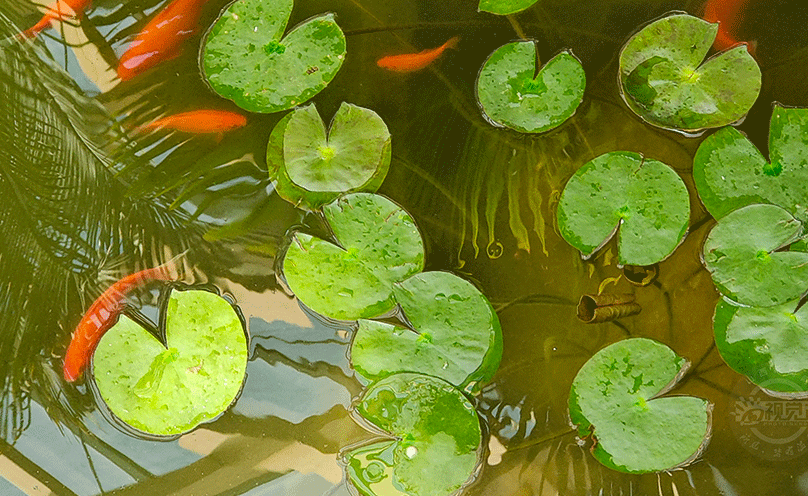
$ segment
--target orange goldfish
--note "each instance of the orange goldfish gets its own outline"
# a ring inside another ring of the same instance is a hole
[[[120,80],[127,80],[153,67],[159,63],[174,58],[182,52],[182,43],[199,29],[199,18],[202,5],[208,0],[174,0],[145,26],[121,57],[117,71]]]
[[[460,37],[453,37],[442,45],[432,49],[427,49],[417,53],[386,56],[376,61],[379,67],[393,71],[402,72],[414,72],[425,68],[431,63],[442,55],[445,50],[456,47]]]
[[[156,120],[139,128],[142,131],[146,131],[164,128],[176,130],[181,132],[201,134],[218,134],[220,137],[224,132],[244,126],[247,121],[246,117],[238,113],[226,111],[214,110],[196,110],[168,116]]]
[[[66,16],[74,16],[80,14],[89,4],[91,0],[58,0],[50,5],[48,9],[41,19],[35,25],[21,33],[21,37],[30,38],[35,37],[39,32],[48,27],[53,20],[62,19]]]
[[[175,276],[168,270],[168,263],[157,267],[143,270],[127,276],[116,282],[100,295],[93,303],[82,318],[73,334],[64,359],[63,375],[66,381],[74,382],[81,376],[87,365],[101,338],[117,321],[125,306],[125,299],[128,293],[134,288],[155,280],[166,281],[174,280]]]
[[[749,0],[708,0],[704,8],[704,20],[714,23],[719,22],[719,29],[714,44],[715,48],[719,50],[724,50],[741,43],[732,32],[736,30],[743,18],[743,10]],[[747,49],[754,55],[755,43],[747,44]]]

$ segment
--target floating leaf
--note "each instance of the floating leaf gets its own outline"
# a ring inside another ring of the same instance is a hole
[[[206,37],[202,52],[202,64],[204,75],[214,91],[248,111],[268,113],[289,109],[306,101],[324,89],[340,69],[346,54],[346,42],[344,34],[334,20],[333,13],[311,18],[297,26],[283,37],[293,6],[293,0],[274,0],[268,4],[265,0],[238,0],[224,10]]]
[[[270,135],[267,153],[267,162],[271,177],[277,180],[276,190],[285,200],[314,210],[333,200],[342,193],[360,191],[374,192],[381,185],[389,169],[391,158],[391,136],[383,120],[373,111],[349,104],[343,103],[335,115],[328,136],[324,125],[313,104],[290,113],[280,121]]]
[[[245,375],[247,356],[246,336],[239,316],[227,300],[205,290],[173,291],[167,305],[165,321],[167,349],[153,335],[125,316],[102,337],[93,357],[93,375],[102,398],[113,413],[125,423],[139,430],[156,435],[175,435],[189,430],[216,417],[229,407],[239,392]]]
[[[798,301],[793,301],[770,307],[740,307],[727,300],[721,300],[717,305],[714,318],[714,328],[716,345],[722,357],[729,366],[736,371],[747,376],[752,382],[768,389],[783,393],[803,393],[808,391],[808,306],[803,306],[795,312]]]
[[[770,203],[781,206],[803,221],[808,220],[808,127],[808,109],[791,108],[775,105],[770,123],[769,138],[769,150],[772,162],[767,161],[760,152],[742,133],[731,127],[724,128],[705,139],[699,147],[694,159],[693,176],[700,198],[710,213],[717,219],[738,208],[755,203]]]
[[[519,12],[528,8],[534,4],[539,0],[480,0],[478,10],[499,15],[507,15]]]
[[[690,132],[727,125],[744,117],[757,99],[761,86],[761,72],[756,62],[748,52],[745,45],[740,45],[704,61],[718,32],[718,25],[686,14],[674,14],[653,22],[634,35],[621,50],[619,75],[623,98],[632,111],[648,123],[665,128],[672,128]]]
[[[785,210],[775,205],[751,205],[734,211],[721,218],[709,234],[704,245],[703,260],[719,290],[733,300],[743,305],[760,306],[773,306],[796,299],[808,288],[808,253],[778,250],[796,240],[803,232],[801,223]]]
[[[585,73],[581,64],[569,51],[560,52],[536,73],[537,60],[535,44],[531,41],[520,41],[504,45],[491,54],[480,71],[477,82],[477,97],[484,114],[494,124],[511,128],[524,133],[540,133],[556,128],[573,115],[582,101],[586,82]]]
[[[283,272],[290,288],[305,305],[322,315],[341,320],[376,317],[394,308],[393,285],[422,270],[424,262],[424,248],[420,233],[411,217],[401,207],[384,197],[368,193],[354,193],[343,196],[322,208],[339,246],[303,233],[296,233],[283,261]]]
[[[458,387],[473,387],[475,383],[489,381],[500,364],[502,352],[502,338],[499,320],[485,296],[470,283],[450,273],[444,272],[427,272],[417,274],[402,282],[394,285],[394,294],[412,328],[361,319],[351,347],[351,361],[354,368],[366,379],[377,380],[397,372],[417,372],[444,379]]]
[[[350,451],[347,455],[347,467],[348,479],[362,496],[439,496],[452,494],[468,482],[478,464],[481,435],[479,420],[474,408],[459,390],[442,380],[419,374],[403,373],[390,376],[371,385],[363,394],[355,411],[379,430],[389,433],[395,440],[380,442]]]
[[[708,440],[712,404],[699,398],[680,396],[659,398],[678,381],[686,368],[687,362],[666,346],[650,339],[634,338],[621,341],[603,349],[585,363],[574,379],[569,398],[570,417],[583,438],[591,434],[597,440],[592,452],[596,459],[606,466],[623,472],[640,473],[668,470],[687,464],[704,449]]]
[[[557,211],[559,228],[565,240],[587,257],[591,255],[617,232],[619,236],[618,242],[619,260],[621,264],[645,266],[658,262],[669,256],[682,240],[688,227],[689,215],[689,197],[685,184],[670,167],[661,162],[644,158],[635,152],[608,152],[592,160],[579,169],[568,182],[562,193]]]

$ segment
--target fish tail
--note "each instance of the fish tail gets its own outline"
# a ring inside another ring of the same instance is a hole
[[[166,281],[175,281],[182,280],[187,272],[184,258],[190,250],[190,248],[188,248],[156,267],[149,269],[153,278]]]
[[[51,21],[58,18],[53,11],[50,11],[44,15],[35,25],[20,33],[20,37],[26,39],[30,39],[36,37],[39,33],[50,25]]]
[[[444,49],[456,49],[459,42],[460,38],[459,36],[454,36],[447,41],[443,44]]]

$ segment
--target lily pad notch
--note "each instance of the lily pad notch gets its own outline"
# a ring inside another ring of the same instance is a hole
[[[582,101],[586,84],[585,72],[579,60],[568,50],[559,53],[538,69],[537,47],[535,41],[518,41],[504,45],[493,52],[484,63],[477,78],[476,87],[477,100],[484,116],[489,122],[498,127],[507,127],[523,133],[543,133],[556,128],[573,116]]]
[[[577,170],[564,187],[557,209],[558,226],[562,237],[586,258],[590,257],[610,240],[614,235],[618,234],[618,262],[622,265],[648,266],[664,260],[682,243],[688,228],[690,213],[689,194],[683,181],[671,167],[657,160],[647,159],[636,152],[616,151],[600,155]]]
[[[582,366],[574,380],[569,394],[569,410],[571,422],[578,428],[579,437],[596,439],[592,449],[593,456],[605,466],[625,473],[644,473],[666,471],[686,466],[692,462],[705,450],[710,438],[713,406],[709,401],[689,396],[664,396],[683,376],[689,363],[663,344],[644,338],[631,338],[613,344],[601,350]]]
[[[267,148],[267,165],[270,178],[276,181],[276,190],[281,197],[298,207],[309,210],[315,210],[332,201],[342,194],[354,192],[375,192],[383,183],[391,163],[391,136],[386,125],[380,116],[371,110],[343,102],[335,114],[328,130],[313,104],[299,108],[283,117],[271,132]]]
[[[165,327],[165,345],[134,321],[124,316],[102,337],[93,356],[93,375],[99,394],[116,418],[134,429],[158,437],[175,436],[191,430],[200,424],[214,420],[231,406],[240,392],[245,378],[248,350],[244,321],[231,303],[213,292],[199,290],[174,290],[162,309],[164,316],[161,321]]]
[[[216,22],[205,37],[201,58],[203,75],[216,93],[235,102],[240,107],[251,112],[271,113],[289,109],[302,104],[324,89],[333,79],[341,67],[346,55],[346,40],[344,34],[335,21],[334,14],[329,13],[313,17],[296,26],[284,36],[293,6],[293,0],[274,0],[269,4],[263,0],[237,0],[224,9]]]
[[[718,31],[718,25],[684,13],[674,13],[652,22],[631,37],[620,51],[619,76],[621,95],[629,108],[645,122],[658,127],[693,133],[734,123],[746,115],[758,97],[761,87],[761,70],[743,44],[704,60],[712,46]]]

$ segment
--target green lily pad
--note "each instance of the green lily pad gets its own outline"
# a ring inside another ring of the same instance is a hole
[[[537,67],[536,47],[533,41],[520,41],[504,45],[491,54],[482,67],[477,80],[477,97],[484,114],[493,124],[508,127],[524,133],[542,133],[558,127],[575,113],[582,100],[586,83],[585,73],[581,64],[569,51],[560,52],[536,73]]]
[[[394,295],[412,328],[375,321],[361,320],[351,346],[351,363],[360,375],[370,380],[377,380],[397,372],[417,372],[441,378],[460,388],[473,389],[476,384],[490,380],[498,368],[502,354],[502,335],[499,320],[486,297],[470,283],[450,273],[444,272],[423,272],[394,285]]]
[[[697,456],[706,446],[710,432],[712,405],[704,399],[682,396],[658,397],[670,389],[683,375],[688,363],[666,346],[650,339],[634,338],[621,341],[604,348],[583,365],[573,382],[569,399],[570,416],[582,437],[592,435],[597,440],[592,452],[599,462],[613,469],[630,473],[643,473],[667,470],[685,465]]]
[[[214,419],[229,407],[240,391],[245,375],[247,359],[247,342],[242,322],[230,303],[214,293],[196,290],[173,291],[166,307],[165,332],[168,349],[150,333],[124,315],[102,338],[93,356],[93,375],[102,398],[112,412],[122,421],[138,430],[156,435],[176,435],[190,430],[202,423]]]
[[[736,371],[747,376],[752,382],[768,389],[782,393],[808,393],[808,306],[803,306],[796,312],[797,300],[770,307],[740,307],[723,298],[717,305],[714,318],[714,329],[716,345],[722,357],[729,366]]]
[[[276,190],[279,195],[293,204],[312,210],[332,201],[343,193],[360,191],[373,192],[380,187],[389,169],[391,158],[391,136],[383,120],[373,111],[349,104],[343,103],[335,114],[328,137],[324,125],[313,104],[290,113],[277,124],[270,135],[267,151],[267,162],[271,178],[277,179]]]
[[[390,311],[394,308],[393,285],[423,270],[424,248],[421,236],[412,218],[399,206],[385,197],[369,193],[350,193],[323,207],[323,213],[339,245],[299,232],[295,234],[283,261],[283,273],[290,288],[303,304],[322,315],[339,320],[351,320],[374,317]]]
[[[694,179],[700,198],[709,212],[717,219],[742,206],[759,203],[770,203],[781,206],[803,221],[808,220],[808,109],[791,108],[775,105],[770,123],[769,138],[769,150],[771,162],[767,161],[760,152],[742,133],[731,127],[721,129],[703,141],[695,155],[693,171]]]
[[[711,273],[714,283],[723,294],[740,304],[754,306],[773,306],[797,299],[808,287],[808,253],[793,251],[775,251],[799,239],[803,231],[802,224],[783,208],[774,205],[764,204],[743,207],[724,216],[710,232],[704,244],[703,255],[704,264]]]
[[[380,442],[348,451],[346,468],[349,482],[364,496],[439,496],[452,494],[468,482],[478,464],[481,439],[480,423],[474,408],[461,392],[443,380],[420,374],[403,373],[390,376],[371,385],[363,394],[355,411],[376,428],[391,435],[395,440]]]
[[[339,71],[346,54],[346,42],[344,34],[334,20],[333,14],[325,14],[308,19],[283,36],[293,7],[293,0],[238,0],[225,9],[207,35],[202,50],[202,67],[204,75],[211,87],[220,95],[233,101],[243,109],[254,112],[269,113],[289,109],[306,101],[324,89]]]
[[[499,15],[507,15],[519,12],[528,8],[534,4],[539,0],[480,0],[478,8],[479,11],[487,12]]]
[[[656,263],[670,255],[682,240],[688,227],[690,207],[687,189],[683,181],[670,167],[659,161],[647,159],[636,153],[620,151],[606,153],[585,164],[571,178],[563,190],[557,210],[558,225],[563,238],[587,258],[618,232],[618,240],[619,264],[646,266]]]
[[[653,22],[634,35],[621,50],[619,75],[623,98],[632,111],[648,123],[665,128],[671,128],[691,132],[727,125],[745,117],[757,98],[761,87],[761,70],[743,44],[704,60],[718,32],[718,25],[686,14],[674,14]]]

